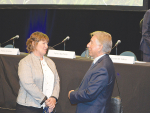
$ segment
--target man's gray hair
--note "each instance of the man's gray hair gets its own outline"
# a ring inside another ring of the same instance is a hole
[[[112,46],[112,37],[109,33],[102,31],[96,31],[90,34],[92,36],[96,36],[97,38],[98,43],[103,45],[102,51],[106,54],[109,54],[111,52]]]

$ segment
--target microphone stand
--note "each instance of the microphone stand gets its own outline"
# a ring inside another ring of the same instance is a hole
[[[64,52],[65,50],[65,42],[71,38],[68,36],[63,40],[63,41],[51,47],[54,47],[64,42]]]
[[[65,50],[65,44],[66,46],[65,42],[67,41],[63,41],[59,43],[51,47],[53,47],[53,48],[58,45],[64,42],[64,52]]]
[[[117,44],[116,46],[116,56],[117,54]]]
[[[16,48],[14,47],[15,39],[13,39],[13,40],[13,48]]]
[[[65,50],[65,41],[64,43],[64,52]]]
[[[58,45],[64,42],[61,42],[57,44],[51,47],[53,47],[53,48]]]

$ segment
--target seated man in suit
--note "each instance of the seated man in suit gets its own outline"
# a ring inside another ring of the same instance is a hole
[[[91,37],[92,37],[90,41],[87,45],[89,51],[89,55],[94,58],[94,60],[91,66],[87,72],[86,73],[78,89],[69,91],[68,96],[70,100],[71,104],[77,104],[76,113],[110,113],[110,102],[113,89],[114,85],[115,77],[115,70],[112,61],[109,56],[108,54],[111,52],[112,44],[112,38],[110,34],[102,31],[96,31],[92,33],[91,32]]]

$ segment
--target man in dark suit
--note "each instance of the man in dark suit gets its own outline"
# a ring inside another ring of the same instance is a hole
[[[94,58],[94,60],[91,66],[85,75],[78,89],[74,91],[74,90],[69,91],[68,96],[70,100],[71,104],[77,104],[76,113],[110,113],[110,102],[113,89],[114,85],[115,77],[115,70],[112,61],[109,56],[108,54],[110,53],[112,46],[112,38],[110,34],[102,31],[96,31],[92,33],[91,32],[91,37],[92,37],[90,41],[87,45],[89,51],[89,55]]]
[[[150,9],[148,10],[147,10],[144,16],[142,26],[142,38],[140,44],[140,49],[142,52],[143,61],[150,62]]]

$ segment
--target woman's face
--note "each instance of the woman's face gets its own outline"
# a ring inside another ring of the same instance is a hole
[[[37,56],[43,57],[46,53],[48,48],[48,43],[45,39],[44,41],[42,40],[40,41],[39,41],[34,50],[33,53]]]

